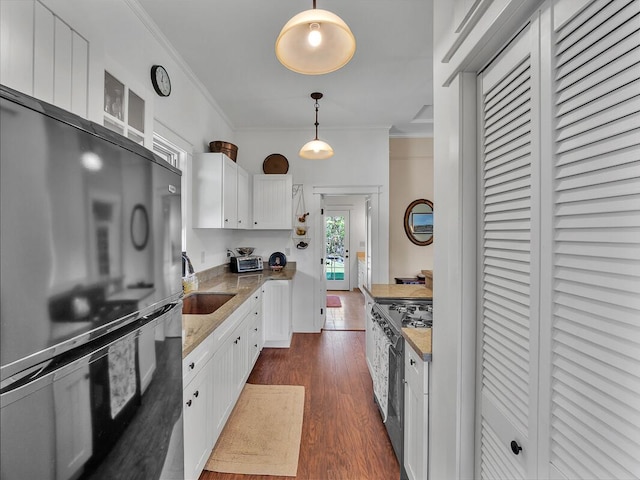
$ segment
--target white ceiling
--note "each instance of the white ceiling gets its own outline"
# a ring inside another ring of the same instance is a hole
[[[292,72],[280,64],[275,55],[274,43],[283,25],[294,15],[312,7],[312,0],[137,0],[141,6],[207,89],[236,129],[288,129],[308,126],[312,132],[315,112],[311,92],[318,91],[324,94],[319,110],[320,138],[323,128],[387,127],[392,137],[432,137],[432,27],[431,22],[432,0],[317,0],[317,8],[329,10],[338,15],[349,25],[357,40],[356,53],[350,62],[340,70],[325,75],[307,76]]]

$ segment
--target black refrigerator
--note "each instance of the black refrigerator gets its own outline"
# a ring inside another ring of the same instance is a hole
[[[3,480],[130,479],[183,479],[181,268],[181,216],[180,171],[136,143],[105,128],[48,104],[0,85],[0,448],[0,476]]]

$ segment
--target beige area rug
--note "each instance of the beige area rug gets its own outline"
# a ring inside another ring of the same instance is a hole
[[[205,467],[206,470],[227,473],[262,475],[287,476],[295,477],[297,473],[303,418],[305,390],[303,386],[265,385],[246,384],[234,409],[231,414]]]

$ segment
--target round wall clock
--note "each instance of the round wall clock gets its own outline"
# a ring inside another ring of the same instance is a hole
[[[154,65],[151,69],[151,78],[153,86],[157,94],[161,96],[166,97],[170,95],[171,91],[171,84],[169,76],[166,70],[163,66],[159,65]]]

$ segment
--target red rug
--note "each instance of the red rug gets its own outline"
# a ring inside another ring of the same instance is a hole
[[[338,308],[342,306],[341,302],[339,297],[335,295],[327,295],[327,297],[326,304],[327,308]]]

